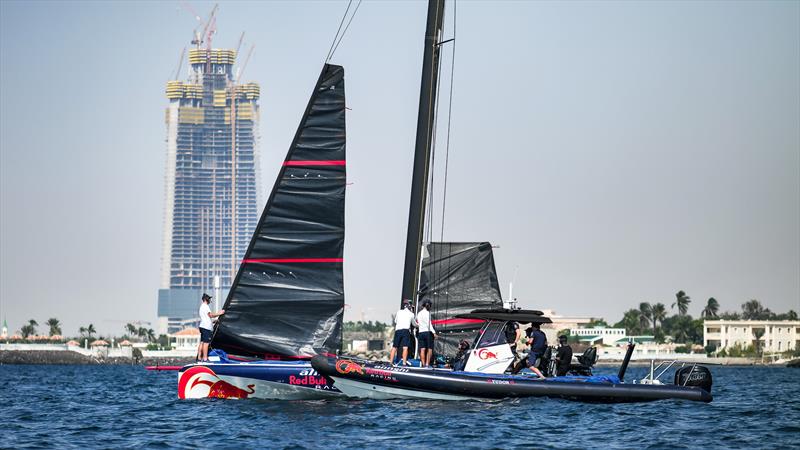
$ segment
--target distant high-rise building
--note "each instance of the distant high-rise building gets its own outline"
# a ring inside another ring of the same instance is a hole
[[[161,283],[158,298],[158,333],[173,332],[196,317],[201,294],[207,292],[216,297],[225,295],[231,283],[257,223],[259,163],[258,143],[259,85],[255,83],[238,84],[234,74],[235,50],[197,48],[189,51],[190,75],[185,81],[174,80],[167,82],[166,93],[169,103],[166,112],[167,144],[165,202]]]

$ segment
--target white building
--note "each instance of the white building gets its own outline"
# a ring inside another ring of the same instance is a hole
[[[570,335],[579,337],[580,341],[585,341],[591,345],[598,344],[611,345],[615,345],[617,342],[626,338],[626,330],[623,328],[574,328],[570,330]]]
[[[168,335],[173,347],[177,350],[186,350],[197,349],[200,341],[200,333],[199,328],[193,327],[191,328],[187,328],[177,332]]]
[[[754,331],[763,333],[760,339],[760,348],[765,352],[782,352],[800,348],[800,320],[791,321],[765,320],[705,320],[704,325],[704,346],[711,346],[719,350],[729,348],[739,344],[742,348],[755,344],[755,339]]]

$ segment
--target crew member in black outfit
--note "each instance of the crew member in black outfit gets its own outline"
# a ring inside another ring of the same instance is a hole
[[[507,322],[505,330],[505,335],[507,342],[511,348],[512,354],[516,361],[517,355],[516,351],[517,347],[517,343],[521,336],[521,331],[518,323],[511,321]]]
[[[561,335],[559,338],[559,346],[556,352],[556,376],[565,376],[569,371],[570,366],[573,354],[571,347],[567,343],[568,339],[566,335]]]
[[[540,329],[540,325],[536,323],[533,323],[530,329],[531,331],[529,336],[527,342],[530,347],[527,364],[529,369],[536,373],[540,378],[544,378],[544,376],[538,368],[538,363],[547,348],[547,339],[545,334]]]

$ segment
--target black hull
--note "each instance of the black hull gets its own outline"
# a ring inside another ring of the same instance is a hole
[[[579,378],[574,381],[541,380],[524,376],[478,374],[440,369],[426,369],[402,367],[393,367],[389,364],[340,358],[317,356],[311,360],[312,367],[321,374],[333,380],[336,387],[351,396],[378,398],[405,398],[476,399],[495,399],[521,397],[550,397],[582,402],[603,403],[626,403],[673,399],[704,402],[710,402],[714,399],[710,393],[700,388],[671,385],[630,384],[606,382],[588,382]]]

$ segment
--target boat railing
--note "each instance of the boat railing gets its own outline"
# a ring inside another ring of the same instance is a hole
[[[638,381],[637,384],[665,384],[661,378],[665,375],[667,371],[674,367],[674,368],[679,369],[685,367],[692,367],[692,370],[700,365],[697,361],[673,360],[664,360],[658,361],[653,358],[650,362],[650,368],[648,376]],[[713,363],[703,362],[703,365],[717,365],[720,363]],[[689,379],[687,376],[682,386],[685,386]],[[659,365],[655,365],[657,361]]]

